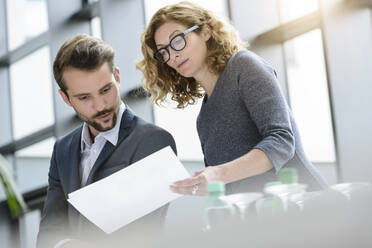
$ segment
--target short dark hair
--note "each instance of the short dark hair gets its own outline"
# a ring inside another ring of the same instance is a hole
[[[106,62],[108,63],[111,69],[112,73],[114,72],[114,59],[115,53],[113,48],[102,40],[85,34],[80,34],[64,42],[60,48],[55,58],[53,65],[53,71],[54,77],[61,90],[68,96],[67,92],[67,88],[65,83],[63,79],[63,72],[70,67],[83,70],[93,70],[97,69],[101,66]]]

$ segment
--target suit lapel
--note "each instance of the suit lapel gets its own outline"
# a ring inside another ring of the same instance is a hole
[[[126,106],[126,109],[123,114],[121,120],[119,132],[118,141],[116,146],[112,145],[111,143],[106,141],[106,142],[93,167],[92,168],[87,180],[87,184],[86,185],[90,184],[94,182],[94,178],[96,173],[99,169],[107,160],[113,152],[118,145],[130,134],[130,127],[133,126],[134,116],[133,112],[132,112],[128,106]]]
[[[134,117],[135,117],[133,112],[126,104],[126,109],[122,117],[120,129],[119,134],[118,143],[117,145],[123,141],[130,133],[131,131],[131,127],[135,124],[134,121]]]
[[[79,169],[81,157],[81,146],[80,148],[81,140],[81,133],[82,128],[80,128],[75,134],[72,139],[72,141],[70,147],[70,155],[67,156],[69,160],[66,164],[70,165],[69,172],[69,181],[68,179],[69,184],[68,193],[72,192],[80,188],[81,186]]]

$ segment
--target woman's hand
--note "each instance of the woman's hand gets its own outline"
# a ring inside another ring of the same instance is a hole
[[[193,177],[178,181],[173,183],[170,187],[173,192],[182,194],[186,194],[199,195],[200,192],[206,194],[205,186],[208,182],[215,181],[221,181],[225,183],[225,184],[233,182],[249,177],[264,173],[274,168],[271,162],[264,152],[258,149],[252,149],[251,151],[244,155],[232,161],[222,164],[214,166],[209,166],[202,170],[196,172]],[[203,189],[204,192],[199,190]]]
[[[224,181],[224,168],[220,166],[210,166],[202,170],[195,172],[193,176],[189,178],[182,180],[174,182],[170,187],[173,192],[181,194],[200,195],[206,195],[206,186],[208,182],[215,181]]]

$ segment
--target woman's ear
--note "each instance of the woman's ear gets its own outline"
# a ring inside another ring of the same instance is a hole
[[[211,35],[211,31],[212,31],[210,26],[208,24],[204,24],[202,28],[202,29],[201,33],[204,40],[207,41],[210,39]]]

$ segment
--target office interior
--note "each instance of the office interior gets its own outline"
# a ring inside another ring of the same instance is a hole
[[[179,159],[191,173],[203,167],[203,157],[196,131],[196,118],[201,105],[201,101],[182,110],[176,109],[176,104],[170,101],[162,106],[150,105],[148,96],[141,88],[142,75],[135,67],[135,62],[141,59],[140,36],[153,13],[164,5],[179,2],[170,0],[0,0],[0,153],[5,157],[19,189],[29,207],[29,211],[19,219],[12,218],[9,212],[4,191],[0,185],[0,247],[34,247],[43,203],[45,199],[50,158],[55,140],[82,124],[73,111],[62,100],[52,74],[52,63],[61,43],[78,33],[86,33],[103,39],[116,50],[116,64],[121,70],[121,97],[139,116],[168,130],[176,140]],[[249,43],[249,49],[262,57],[275,68],[281,88],[298,124],[306,153],[331,185],[344,182],[372,182],[372,113],[370,104],[372,97],[372,0],[358,0],[198,0],[193,2],[210,9],[235,26],[243,39]]]

